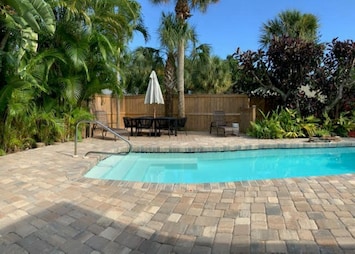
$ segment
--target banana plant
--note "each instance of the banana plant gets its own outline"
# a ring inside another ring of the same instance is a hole
[[[4,7],[0,9],[1,16],[0,21],[3,25],[3,29],[2,31],[3,35],[0,44],[0,52],[3,54],[17,55],[17,61],[19,64],[26,51],[35,52],[37,51],[38,42],[38,33],[46,33],[53,35],[55,31],[56,24],[54,14],[50,5],[45,0],[24,0],[20,1],[16,0],[2,0],[1,3]],[[0,63],[0,72],[2,67],[2,60]]]

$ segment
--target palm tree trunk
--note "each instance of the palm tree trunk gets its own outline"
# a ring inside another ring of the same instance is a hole
[[[173,116],[173,97],[174,89],[176,86],[176,72],[175,61],[176,61],[173,53],[169,53],[167,58],[164,71],[164,75],[165,93],[165,115],[171,117]]]
[[[185,110],[184,91],[184,62],[185,48],[184,41],[182,38],[179,42],[178,47],[178,55],[177,78],[178,98],[178,117],[185,117]]]

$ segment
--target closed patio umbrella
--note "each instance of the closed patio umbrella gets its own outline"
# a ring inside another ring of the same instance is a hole
[[[159,83],[157,76],[154,70],[153,70],[150,75],[150,78],[146,94],[144,102],[146,104],[164,104],[164,100],[163,97]],[[154,119],[156,116],[156,110],[154,105]]]

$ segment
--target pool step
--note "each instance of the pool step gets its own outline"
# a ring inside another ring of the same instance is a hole
[[[132,155],[131,153],[131,155],[123,157],[121,159],[118,163],[116,160],[116,164],[114,166],[115,168],[119,169],[114,171],[116,172],[111,172],[106,176],[108,177],[113,173],[114,173],[115,178],[118,175],[121,179],[126,177],[125,176],[130,173],[131,168],[135,166],[140,157],[139,155]]]
[[[168,158],[159,158],[161,159],[156,159],[153,161],[149,159],[140,160],[143,162],[144,161],[150,167],[163,167],[166,169],[197,169],[198,167],[198,160],[195,158],[178,158],[174,159]]]

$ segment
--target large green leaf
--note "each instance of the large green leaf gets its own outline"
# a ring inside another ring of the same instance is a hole
[[[8,103],[11,97],[14,90],[29,85],[29,82],[22,80],[17,77],[14,77],[8,80],[8,84],[4,86],[0,89],[0,113],[3,113],[6,109],[8,105]]]
[[[4,0],[4,3],[12,7],[16,11],[18,16],[22,17],[33,30],[38,33],[43,29],[50,33],[50,34],[54,34],[56,25],[55,20],[54,14],[51,7],[48,3],[43,0]]]

